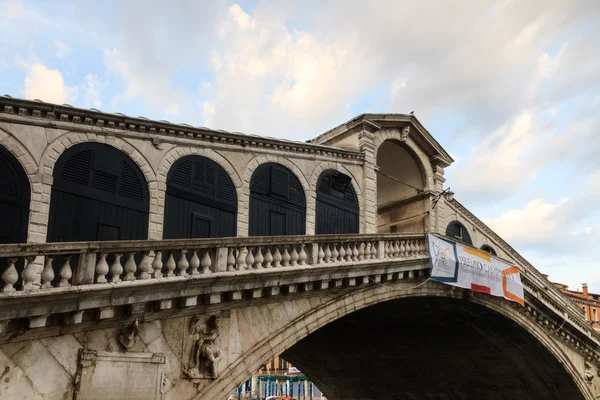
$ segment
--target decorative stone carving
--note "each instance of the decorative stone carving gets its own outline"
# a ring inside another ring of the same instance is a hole
[[[136,342],[138,333],[139,335],[139,325],[137,317],[134,322],[129,326],[123,329],[119,332],[118,339],[119,342],[126,350],[131,348]]]
[[[585,365],[584,378],[588,384],[591,384],[595,376],[591,365],[588,361],[585,361]]]
[[[196,317],[191,320],[189,328],[189,333],[193,342],[191,349],[189,364],[184,366],[183,370],[183,374],[191,379],[215,379],[219,376],[216,371],[216,361],[221,355],[221,350],[215,343],[220,334],[219,319],[218,315],[212,315],[206,322],[202,323],[199,317]]]
[[[408,125],[404,127],[401,133],[401,140],[405,141],[409,137],[410,131],[410,125],[409,127]]]

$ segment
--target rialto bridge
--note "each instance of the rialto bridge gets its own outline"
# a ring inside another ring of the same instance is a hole
[[[600,339],[576,308],[544,276],[456,200],[443,195],[444,170],[453,160],[413,115],[364,114],[306,143],[302,143],[207,129],[0,96],[0,342],[0,399],[225,399],[267,361],[280,354],[303,371],[331,399],[600,399]],[[425,238],[426,231],[489,252],[520,267],[526,305],[428,280],[431,269]]]

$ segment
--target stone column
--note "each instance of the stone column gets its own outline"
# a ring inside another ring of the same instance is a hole
[[[259,396],[258,383],[258,379],[257,375],[253,375],[251,379],[251,392],[252,392],[251,396],[255,398]]]
[[[429,229],[441,234],[445,234],[445,221],[446,209],[445,198],[441,198],[437,203],[435,209],[431,210],[430,218]],[[443,186],[445,181],[443,167],[436,165],[433,167],[434,173],[434,191],[436,194],[440,193],[444,190]],[[427,208],[431,209],[431,199]]]
[[[308,395],[308,380],[305,380],[304,383],[304,388],[303,399],[306,400]]]
[[[364,154],[365,158],[363,167],[364,209],[360,211],[364,216],[364,226],[361,226],[361,233],[377,233],[377,200],[376,151],[374,139],[376,135],[366,130],[362,130],[359,135],[359,148]]]

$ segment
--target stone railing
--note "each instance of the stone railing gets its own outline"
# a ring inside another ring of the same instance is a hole
[[[278,269],[301,267],[325,267],[356,263],[423,258],[428,254],[423,234],[395,234],[391,235],[337,235],[258,237],[203,239],[91,242],[0,245],[0,298],[21,291],[38,291],[84,285],[113,285],[123,281],[158,280],[163,281],[199,278],[213,274],[226,273],[243,274],[251,270]]]

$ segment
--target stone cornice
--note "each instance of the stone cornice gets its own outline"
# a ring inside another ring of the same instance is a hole
[[[431,159],[432,163],[444,167],[449,166],[454,160],[426,129],[414,115],[396,114],[362,114],[328,131],[309,141],[312,143],[320,143],[325,144],[335,138],[341,138],[355,131],[359,128],[363,128],[371,132],[387,128],[403,128],[408,125],[411,126],[410,133],[411,138],[426,152]]]
[[[579,311],[579,309],[574,303],[567,299],[565,295],[530,263],[505,241],[491,229],[474,215],[457,200],[450,202],[446,202],[454,211],[461,214],[472,222],[482,231],[498,243],[505,252],[523,267],[523,282],[524,288],[528,291],[536,298],[547,306],[554,310],[556,314],[560,315],[564,313],[564,319],[581,335],[592,341],[598,346],[600,343],[600,334],[590,327],[588,323]]]
[[[260,148],[312,155],[321,155],[334,158],[363,161],[364,155],[360,152],[350,151],[330,146],[242,134],[180,124],[175,124],[164,121],[156,121],[117,114],[105,113],[95,110],[80,109],[64,105],[59,105],[37,101],[32,101],[0,96],[0,120],[15,123],[46,126],[49,121],[56,122],[64,122],[83,126],[105,128],[128,132],[136,132],[153,136],[160,142],[160,137],[169,137],[184,138],[207,142],[224,144],[236,146]]]

